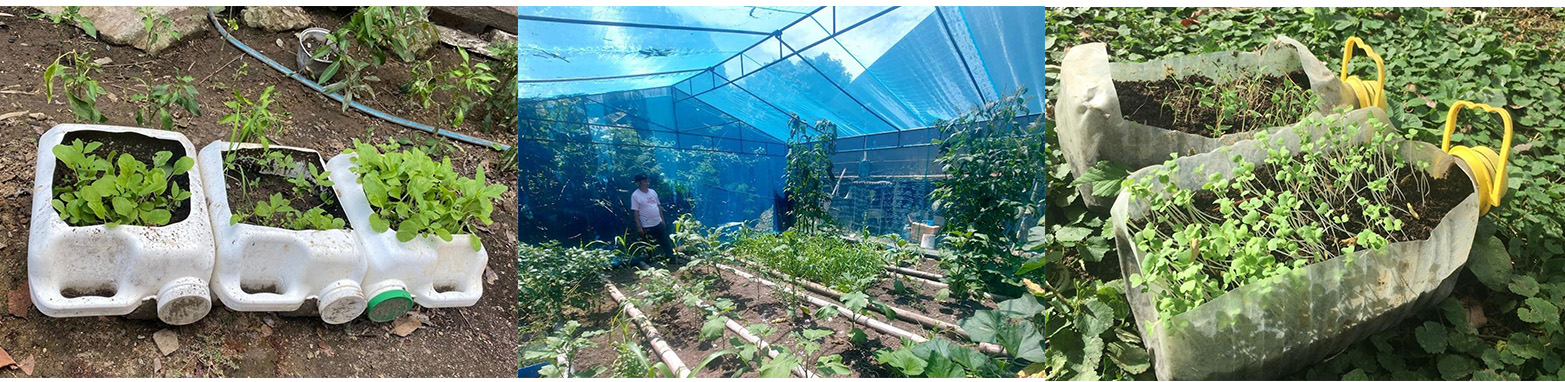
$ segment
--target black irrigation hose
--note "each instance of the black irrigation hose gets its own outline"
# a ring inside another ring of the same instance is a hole
[[[418,130],[432,133],[462,142],[486,147],[499,151],[509,151],[513,146],[426,125],[387,114],[356,102],[348,102],[349,106],[367,115],[385,120],[389,122]],[[327,93],[321,85],[309,79],[297,71],[290,69],[267,57],[263,54],[249,47],[228,33],[218,21],[214,13],[208,9],[208,16],[214,27],[227,41],[245,53],[278,71],[297,80],[312,89],[338,102],[344,101],[340,95]]]

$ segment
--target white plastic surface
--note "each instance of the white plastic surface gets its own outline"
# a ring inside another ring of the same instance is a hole
[[[372,211],[362,186],[357,181],[357,174],[351,170],[353,154],[341,154],[328,161],[327,166],[353,231],[363,246],[369,267],[363,282],[365,294],[371,298],[387,291],[401,289],[408,291],[418,305],[430,308],[464,307],[474,305],[482,295],[482,276],[488,257],[484,249],[473,251],[468,234],[455,234],[450,242],[428,235],[421,235],[408,242],[400,242],[393,229],[379,234],[372,230],[368,219]]]
[[[367,262],[350,230],[297,230],[248,224],[230,224],[232,214],[227,191],[223,153],[230,150],[230,142],[216,141],[203,148],[198,157],[203,180],[211,187],[206,192],[216,239],[217,259],[210,290],[229,308],[236,311],[264,311],[291,312],[299,310],[306,300],[317,300],[316,310],[327,324],[340,324],[350,321],[363,313],[368,302],[358,283],[366,273]],[[316,153],[308,149],[272,145],[269,149]],[[260,149],[260,144],[240,143],[232,149]],[[323,169],[324,163],[315,163]]]
[[[99,131],[113,133],[134,133],[158,139],[178,142],[184,149],[184,155],[194,158],[196,150],[185,136],[177,132],[114,126],[63,124],[50,128],[39,140],[28,251],[28,277],[33,303],[44,314],[53,317],[127,315],[146,302],[156,300],[158,318],[170,325],[184,325],[198,321],[209,312],[211,304],[206,282],[212,274],[214,261],[213,236],[201,180],[196,174],[202,165],[198,163],[189,174],[189,213],[184,219],[162,227],[126,226],[108,227],[104,225],[73,227],[68,225],[51,205],[57,160],[52,151],[68,133],[76,131]],[[64,296],[67,290],[98,291],[100,295]]]

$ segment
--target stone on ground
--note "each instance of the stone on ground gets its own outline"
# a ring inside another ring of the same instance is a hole
[[[244,8],[241,12],[241,17],[244,24],[249,27],[261,29],[271,32],[289,31],[306,29],[311,26],[311,18],[302,7],[292,6],[252,6]]]

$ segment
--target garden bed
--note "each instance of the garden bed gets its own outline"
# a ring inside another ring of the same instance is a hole
[[[500,377],[514,375],[516,315],[515,290],[516,264],[509,256],[492,256],[485,272],[486,296],[476,306],[462,309],[416,310],[423,324],[405,337],[391,333],[394,323],[372,324],[363,319],[330,327],[315,317],[285,317],[270,313],[244,313],[216,307],[200,322],[171,329],[181,341],[181,349],[164,357],[153,342],[153,333],[168,327],[154,321],[113,318],[54,319],[43,316],[23,297],[0,317],[0,346],[15,359],[35,358],[34,376],[106,377],[205,376],[409,376]],[[0,127],[9,132],[0,143],[0,227],[0,290],[11,296],[26,296],[28,228],[37,137],[53,125],[77,121],[56,86],[53,102],[46,98],[42,81],[45,68],[62,54],[72,51],[92,52],[92,59],[110,58],[92,77],[108,92],[96,102],[109,124],[135,125],[134,112],[142,105],[129,98],[146,90],[140,80],[163,84],[179,76],[190,76],[202,114],[195,117],[176,112],[175,129],[199,145],[230,138],[230,125],[220,123],[236,91],[252,99],[269,86],[274,86],[272,109],[286,128],[268,136],[280,144],[308,147],[329,155],[351,147],[352,139],[398,139],[448,157],[457,172],[470,175],[483,166],[496,184],[516,184],[515,172],[506,168],[500,152],[447,140],[354,112],[341,112],[341,105],[254,60],[212,32],[182,41],[152,58],[131,47],[109,45],[86,35],[77,27],[24,17],[39,12],[28,7],[0,7],[1,16],[0,43],[7,52],[0,60],[0,116],[22,111],[19,117],[0,118]],[[493,254],[515,253],[516,195],[513,189],[496,205],[493,225],[480,227],[478,234]],[[377,82],[380,104],[371,104],[387,113],[434,126],[446,126],[438,115],[415,107],[392,111],[400,97],[393,78]],[[234,37],[282,62],[291,62],[293,52],[277,50],[275,41],[294,42],[293,34],[240,27]],[[338,25],[348,10],[328,12],[310,9],[311,19],[318,24]],[[439,65],[449,65],[457,54],[451,49],[437,45],[432,51]],[[505,131],[486,137],[506,143]],[[473,133],[473,121],[454,129]],[[0,376],[22,376],[21,371],[0,371]],[[441,362],[426,362],[431,355],[439,355]]]
[[[1309,78],[1301,71],[1293,71],[1285,77],[1273,75],[1245,76],[1225,81],[1218,81],[1201,75],[1192,75],[1182,78],[1167,78],[1155,81],[1114,81],[1113,86],[1120,100],[1120,106],[1125,119],[1147,125],[1215,138],[1231,132],[1241,132],[1293,123],[1314,106],[1310,101]]]

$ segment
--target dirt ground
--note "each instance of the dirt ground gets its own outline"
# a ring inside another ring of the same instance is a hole
[[[516,362],[516,285],[508,280],[516,280],[516,172],[499,172],[500,154],[490,149],[459,143],[449,144],[439,138],[354,112],[341,112],[340,105],[240,52],[213,30],[180,43],[153,58],[126,46],[110,46],[87,36],[75,27],[25,18],[38,12],[32,8],[0,7],[0,32],[0,116],[20,111],[25,113],[0,120],[0,291],[11,297],[4,315],[0,315],[0,349],[20,363],[33,362],[31,376],[66,377],[278,376],[388,377],[403,376],[504,377],[514,375]],[[267,86],[275,86],[273,112],[289,112],[284,131],[271,137],[280,144],[312,148],[329,157],[349,146],[354,138],[382,141],[391,136],[422,146],[434,141],[438,155],[448,155],[459,173],[469,175],[483,165],[491,181],[511,187],[493,213],[494,225],[481,228],[479,234],[490,255],[484,297],[472,308],[414,310],[430,320],[405,338],[391,333],[393,323],[374,323],[362,318],[343,325],[326,325],[317,317],[289,317],[271,313],[237,313],[216,303],[208,316],[195,324],[174,328],[155,320],[102,317],[60,319],[41,315],[26,297],[29,212],[38,136],[56,124],[77,122],[57,93],[54,103],[44,97],[42,72],[58,55],[73,50],[90,50],[95,58],[113,58],[95,78],[110,94],[99,98],[99,107],[113,125],[133,126],[135,106],[128,97],[145,89],[138,79],[164,84],[176,73],[195,77],[202,116],[180,116],[176,130],[188,136],[197,148],[229,135],[230,126],[218,124],[235,89],[253,99]],[[375,71],[385,80],[375,85],[379,97],[367,103],[387,113],[441,127],[444,116],[406,105],[397,87],[408,69],[395,62]],[[292,35],[240,27],[234,36],[278,61],[291,64],[293,53],[276,45],[275,40],[292,41]],[[473,121],[454,130],[504,142],[514,142],[514,128],[482,133]],[[180,348],[163,356],[152,338],[163,328],[176,332]],[[333,29],[344,21],[347,11],[311,11],[316,25]],[[437,68],[459,60],[454,50],[441,46],[433,50]],[[0,369],[0,377],[28,376],[16,366]]]

